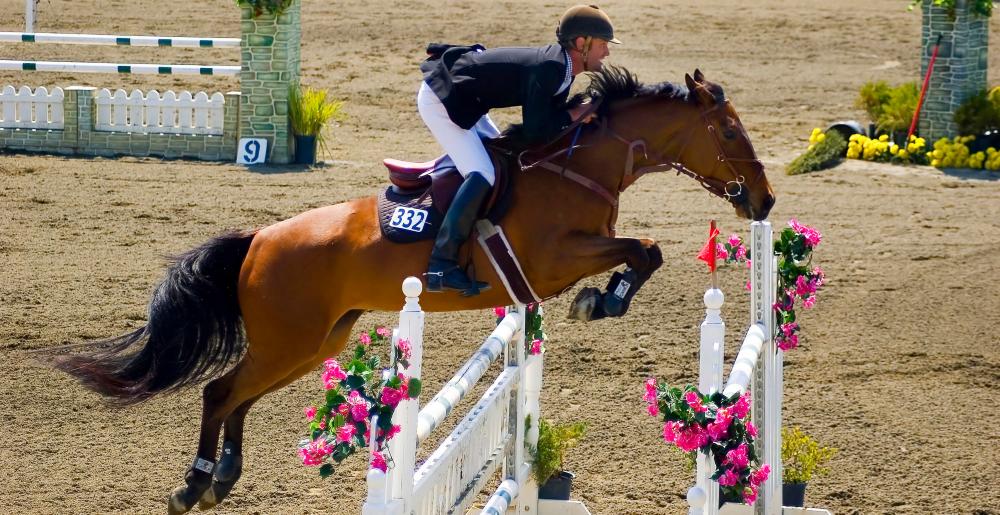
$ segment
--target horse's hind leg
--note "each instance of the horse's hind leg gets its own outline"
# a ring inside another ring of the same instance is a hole
[[[234,368],[223,376],[208,383],[203,391],[203,411],[201,429],[197,453],[194,463],[185,476],[185,484],[172,492],[168,501],[168,514],[173,515],[187,513],[211,486],[216,463],[220,432],[224,421],[241,405],[247,401],[258,397],[280,382],[314,356],[328,334],[330,325],[324,325],[323,329],[307,328],[293,324],[275,324],[256,334],[248,329],[249,346],[246,354]]]
[[[244,402],[227,417],[224,424],[223,448],[211,488],[205,491],[198,504],[200,509],[205,510],[215,506],[227,497],[242,474],[242,455],[243,433],[246,416],[253,405],[264,395],[282,388],[314,369],[327,358],[339,354],[343,349],[351,333],[352,328],[363,311],[355,309],[338,320],[326,341],[317,354],[279,381],[260,394]]]

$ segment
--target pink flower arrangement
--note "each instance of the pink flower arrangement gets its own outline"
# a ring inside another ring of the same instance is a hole
[[[729,498],[740,498],[749,503],[755,498],[760,483],[765,479],[770,470],[767,465],[760,466],[755,447],[757,429],[749,420],[751,403],[749,393],[728,398],[719,393],[704,396],[692,386],[682,389],[658,383],[655,378],[648,378],[645,383],[644,401],[650,415],[664,417],[663,440],[686,452],[707,452],[713,457],[717,471],[714,477]]]
[[[773,306],[781,329],[775,337],[777,346],[784,352],[798,347],[801,342],[798,333],[800,328],[796,322],[795,305],[800,300],[804,309],[811,309],[817,301],[817,293],[826,281],[825,273],[818,267],[809,270],[808,266],[814,249],[822,239],[820,232],[791,218],[788,227],[780,231],[778,240],[774,242],[774,252],[779,256],[777,298]],[[725,262],[746,262],[748,266],[751,264],[750,257],[740,237],[734,233],[725,244],[719,243],[720,254]],[[745,288],[750,291],[751,283],[748,281]]]
[[[386,462],[381,452],[377,451],[373,453],[371,462],[370,464],[371,468],[381,470],[382,472],[386,472],[388,467]]]
[[[333,388],[341,381],[347,378],[347,374],[340,366],[339,362],[336,360],[331,358],[324,362],[324,370],[322,376],[324,387],[327,391]]]
[[[398,359],[387,368],[380,370],[378,357],[368,355],[384,343],[389,343],[391,329],[379,327],[360,335],[352,356],[343,364],[332,358],[325,361],[322,372],[323,387],[326,391],[322,405],[305,407],[304,412],[309,423],[307,437],[300,442],[298,452],[305,466],[319,466],[322,478],[333,474],[335,463],[369,445],[373,429],[376,433],[374,455],[370,466],[385,471],[392,458],[387,455],[387,442],[401,430],[400,426],[391,424],[393,412],[404,400],[418,397],[421,387],[420,379],[407,377],[408,359],[411,350],[408,340],[397,341],[395,352]],[[373,418],[377,416],[377,425],[373,425]]]
[[[547,338],[542,328],[543,320],[540,303],[530,303],[525,306],[526,310],[525,315],[525,352],[529,355],[542,355],[545,351],[545,342]],[[491,309],[496,319],[496,324],[499,325],[507,314],[506,308],[502,307],[495,307]]]
[[[408,339],[402,338],[397,341],[397,347],[399,351],[402,358],[408,360],[411,356],[411,344]]]

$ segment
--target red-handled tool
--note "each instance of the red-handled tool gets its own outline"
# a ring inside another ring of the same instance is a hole
[[[931,75],[938,54],[940,43],[942,38],[942,34],[939,34],[933,49],[931,57],[928,64],[928,68],[925,76],[916,108],[907,135],[906,143],[907,145],[915,131],[919,118],[920,111],[925,98]]]

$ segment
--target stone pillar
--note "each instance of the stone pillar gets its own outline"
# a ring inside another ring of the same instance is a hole
[[[954,12],[935,6],[931,0],[922,0],[921,82],[925,76],[938,34],[942,36],[939,50],[919,119],[919,132],[930,143],[939,138],[959,136],[957,126],[953,120],[954,113],[964,100],[987,87],[989,18],[972,12],[969,0],[956,0]]]
[[[269,141],[267,163],[284,164],[292,161],[292,136],[288,113],[288,88],[291,83],[298,81],[300,70],[300,43],[301,37],[300,14],[301,0],[292,0],[287,10],[278,17],[265,12],[255,18],[251,9],[241,8],[241,57],[239,127],[239,138],[254,137],[265,138]]]
[[[222,136],[221,153],[217,159],[225,161],[233,161],[236,157],[236,151],[239,135],[239,112],[241,93],[237,91],[226,93],[225,97],[224,118],[223,124],[224,132]]]

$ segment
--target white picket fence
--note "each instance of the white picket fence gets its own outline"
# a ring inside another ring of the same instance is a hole
[[[22,86],[17,89],[11,85],[6,85],[0,92],[0,128],[38,129],[59,130],[64,129],[64,110],[63,106],[64,92],[61,88],[55,88],[50,92],[44,87],[38,87],[33,92],[29,86]]]
[[[510,509],[520,513],[544,515],[590,515],[579,501],[537,500],[538,487],[531,475],[531,458],[526,449],[536,443],[538,437],[539,399],[542,380],[542,355],[526,355],[524,327],[525,306],[518,305],[508,309],[506,316],[480,347],[435,396],[421,408],[417,399],[405,401],[396,409],[393,422],[403,429],[388,445],[393,464],[386,473],[371,468],[367,476],[368,494],[362,510],[363,515],[423,515],[479,513],[497,515]],[[408,339],[411,349],[409,375],[420,378],[422,367],[424,314],[419,304],[422,282],[410,276],[402,283],[406,302],[393,335],[393,345],[400,339]],[[482,397],[434,452],[417,468],[415,458],[418,445],[440,426],[458,403],[472,390],[491,364],[502,357],[506,365]],[[475,498],[499,469],[501,473],[501,485],[482,510],[470,508]],[[531,425],[526,431],[526,421],[530,415]]]
[[[95,97],[96,114],[94,129],[100,131],[182,134],[222,135],[223,129],[225,98],[222,93],[216,92],[210,96],[204,92],[199,92],[193,95],[188,91],[182,91],[179,95],[169,90],[161,96],[158,91],[152,90],[145,94],[139,90],[134,90],[129,93],[119,89],[112,93],[106,88],[98,91]]]

